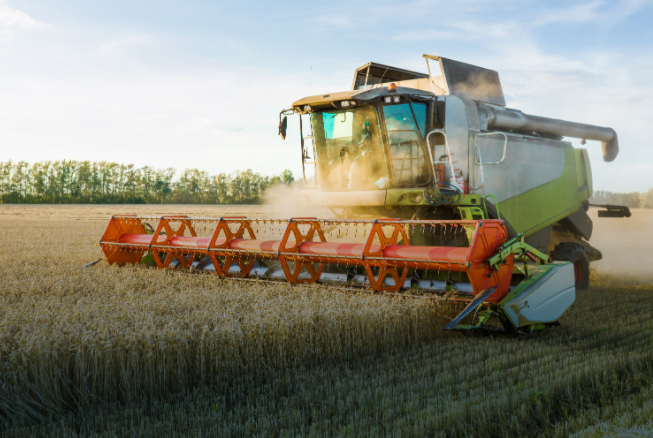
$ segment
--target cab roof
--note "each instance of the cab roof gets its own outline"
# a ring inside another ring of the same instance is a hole
[[[424,98],[431,98],[435,96],[432,92],[419,89],[397,86],[396,91],[388,89],[390,84],[382,84],[384,85],[364,90],[352,90],[305,97],[293,103],[292,108],[295,112],[300,113],[331,108],[341,109],[341,105],[336,105],[337,102],[348,100],[355,101],[358,106],[372,102],[385,95],[421,96]],[[311,110],[303,110],[307,104]]]
[[[430,74],[407,70],[378,63],[370,62],[356,69],[352,86],[353,90],[306,97],[295,102],[292,109],[296,112],[304,112],[303,108],[308,104],[312,110],[326,109],[328,107],[341,108],[336,102],[346,100],[355,100],[358,105],[372,101],[389,92],[388,85],[393,82],[397,87],[397,94],[418,94],[423,96],[446,95],[454,95],[459,97],[501,106],[506,104],[499,76],[496,71],[438,56],[424,54]],[[435,67],[431,68],[429,62],[437,62],[440,71],[438,75]]]

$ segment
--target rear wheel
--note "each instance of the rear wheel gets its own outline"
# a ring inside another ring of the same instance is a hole
[[[572,263],[574,267],[575,283],[576,290],[583,290],[589,288],[589,260],[582,245],[574,242],[564,242],[557,245],[551,253],[551,257],[556,261],[566,261]]]

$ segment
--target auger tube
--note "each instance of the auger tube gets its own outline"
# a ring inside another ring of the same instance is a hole
[[[479,103],[479,109],[481,113],[485,113],[487,128],[492,129],[524,131],[590,140],[600,141],[602,145],[602,152],[604,161],[611,162],[617,157],[619,150],[617,133],[611,128],[572,122],[525,114],[518,110],[510,109]]]

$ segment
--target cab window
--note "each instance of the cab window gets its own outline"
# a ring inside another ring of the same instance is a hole
[[[419,130],[423,140],[426,136],[426,130],[427,104],[418,102],[414,102],[411,104],[416,119]]]
[[[322,189],[341,190],[376,190],[387,189],[389,185],[388,167],[386,163],[377,109],[371,106],[365,106],[346,110],[327,111],[312,113],[311,118],[317,155],[318,188]]]
[[[396,187],[408,187],[427,184],[429,178],[428,163],[425,154],[419,127],[415,120],[410,104],[402,104],[383,107],[383,111]],[[421,131],[425,132],[425,124]],[[426,116],[424,112],[424,122]]]

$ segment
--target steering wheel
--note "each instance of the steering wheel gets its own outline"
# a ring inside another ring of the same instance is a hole
[[[438,206],[445,204],[455,204],[460,200],[462,193],[458,187],[452,184],[445,182],[435,182],[432,186],[425,189],[423,195],[424,199],[429,205]]]

